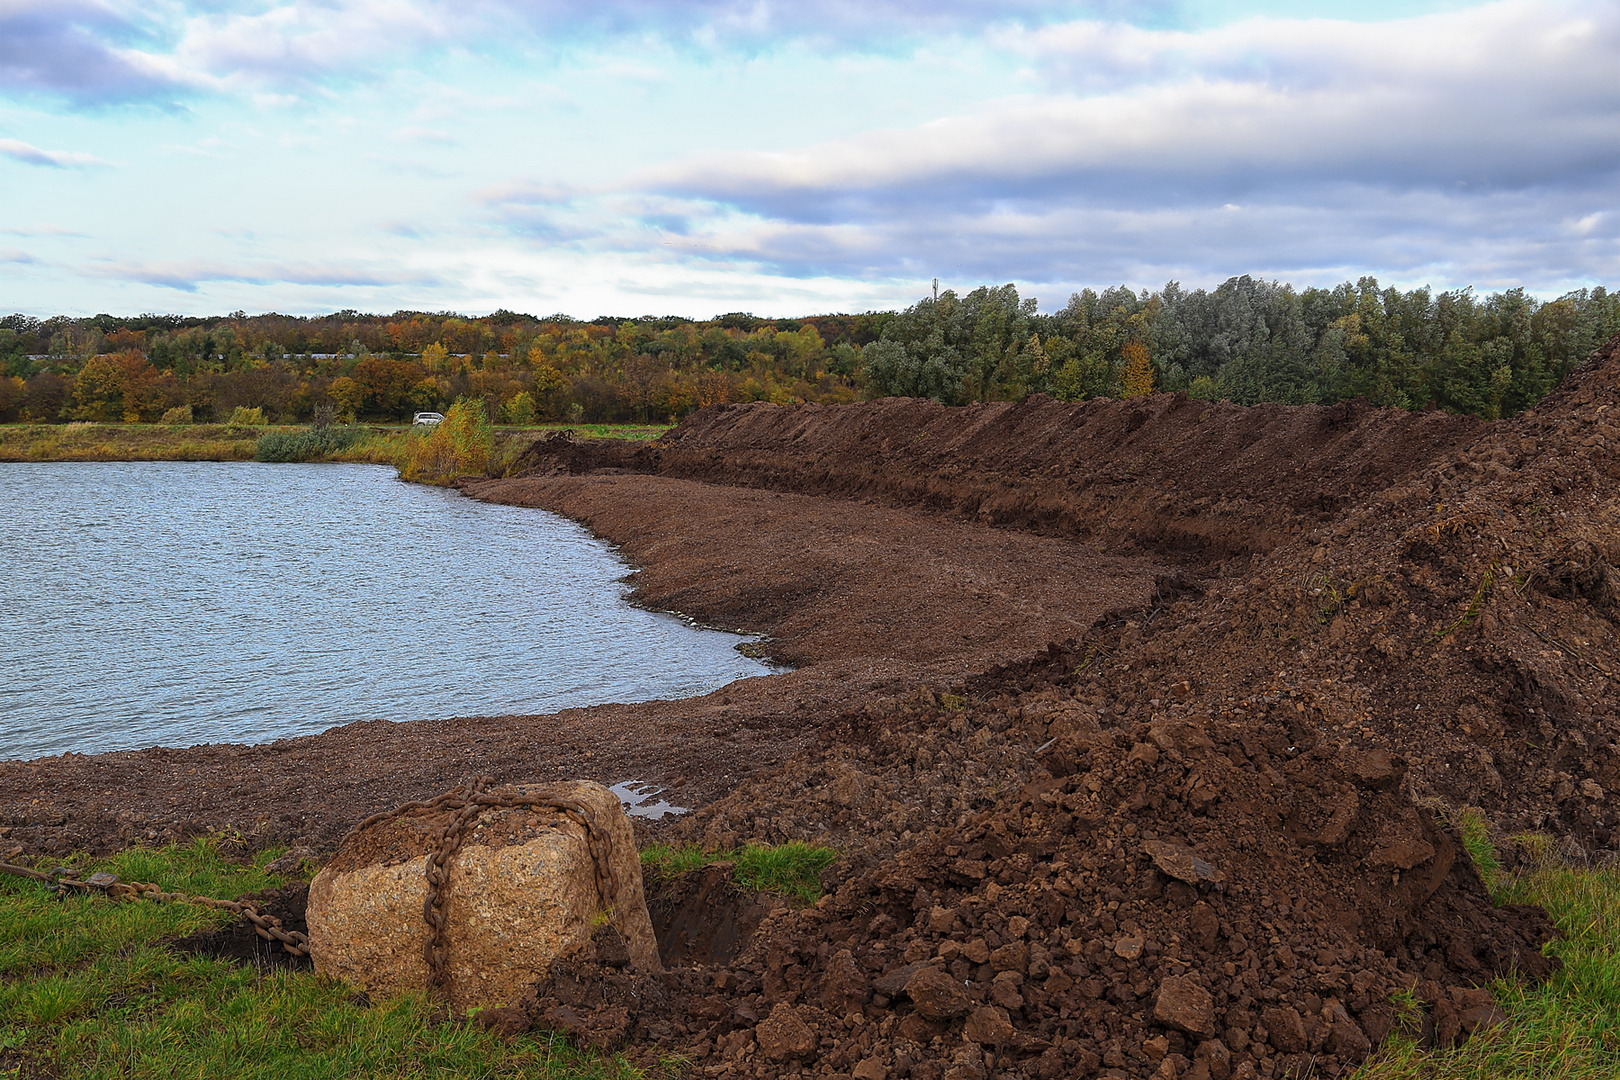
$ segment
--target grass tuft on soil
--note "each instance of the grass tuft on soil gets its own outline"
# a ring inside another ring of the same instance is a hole
[[[474,1078],[528,1077],[633,1080],[643,1075],[618,1058],[579,1054],[553,1033],[533,1032],[506,1041],[474,1024],[442,1022],[432,1002],[412,994],[373,1004],[332,978],[281,968],[265,969],[171,951],[165,941],[222,924],[232,916],[207,909],[150,901],[119,903],[94,894],[58,897],[42,883],[0,874],[0,1077],[68,1076],[90,1080],[106,1077],[315,1078],[448,1076]],[[222,858],[213,837],[189,845],[125,850],[106,860],[72,859],[65,864],[84,875],[100,869],[197,895],[228,897],[284,883],[261,869],[277,852],[264,852],[248,865],[235,865]]]
[[[1482,816],[1465,813],[1454,820],[1477,867],[1499,904],[1535,904],[1544,907],[1564,937],[1546,947],[1563,961],[1563,969],[1539,986],[1499,979],[1491,988],[1508,1023],[1481,1033],[1455,1050],[1423,1049],[1412,1040],[1394,1034],[1355,1076],[1356,1080],[1609,1080],[1620,1075],[1620,868],[1568,866],[1555,855],[1552,842],[1544,836],[1519,836],[1507,840],[1523,854],[1529,869],[1514,875],[1505,870]]]
[[[641,853],[644,872],[661,877],[677,876],[717,862],[733,862],[733,881],[741,889],[774,893],[810,904],[822,896],[819,875],[837,860],[837,853],[828,848],[796,841],[774,846],[749,844],[729,851],[706,852],[698,844],[672,845],[659,843],[648,846]]]

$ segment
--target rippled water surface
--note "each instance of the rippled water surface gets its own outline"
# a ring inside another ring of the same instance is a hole
[[[618,582],[628,569],[609,547],[572,522],[541,511],[484,504],[447,491],[401,483],[384,466],[155,463],[0,463],[0,574],[0,759],[160,745],[268,741],[363,719],[417,720],[462,715],[547,712],[571,706],[693,695],[768,670],[734,650],[743,639],[630,607]]]

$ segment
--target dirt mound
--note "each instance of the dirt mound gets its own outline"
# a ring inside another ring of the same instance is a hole
[[[1405,760],[1365,740],[1324,731],[1308,700],[1272,694],[1218,719],[1166,699],[1149,722],[1135,721],[1063,685],[1080,656],[1054,648],[1043,667],[1004,672],[969,701],[920,695],[854,715],[779,776],[758,778],[687,824],[691,835],[776,840],[816,833],[849,849],[838,890],[808,911],[777,910],[761,924],[737,959],[677,972],[657,1005],[604,1018],[544,987],[536,1015],[600,1046],[634,1036],[694,1058],[712,1075],[868,1074],[875,1076],[1340,1076],[1400,1022],[1432,1043],[1449,1045],[1498,1018],[1483,983],[1509,971],[1537,979],[1552,969],[1539,948],[1553,933],[1540,909],[1494,909],[1459,844],[1408,791]],[[1398,1016],[1390,995],[1411,990],[1428,1009]]]
[[[540,472],[621,469],[716,483],[883,502],[957,514],[990,525],[1079,538],[1110,552],[1147,553],[1199,566],[1270,550],[1488,430],[1482,421],[1435,412],[1417,414],[1347,402],[1330,407],[1242,406],[1162,396],[1068,404],[1038,395],[1023,402],[951,408],[914,398],[838,406],[723,405],[704,408],[653,444],[636,444],[555,436],[535,444],[516,468]]]
[[[1151,604],[1109,612],[1077,640],[972,680],[954,693],[926,691],[874,703],[823,730],[820,744],[691,816],[680,828],[709,845],[819,838],[849,852],[838,891],[811,911],[775,913],[733,962],[685,972],[679,993],[624,1029],[694,1057],[709,1075],[849,1074],[861,1077],[1112,1076],[1196,1077],[1342,1075],[1398,1023],[1432,1044],[1449,1044],[1500,1018],[1482,985],[1495,973],[1546,974],[1549,925],[1539,909],[1496,909],[1438,812],[1482,805],[1499,824],[1553,829],[1574,856],[1615,852],[1620,725],[1610,679],[1620,667],[1619,459],[1620,342],[1611,342],[1535,412],[1495,424],[1394,416],[1399,465],[1370,480],[1355,503],[1313,518],[1274,454],[1238,494],[1232,528],[1256,529],[1226,549],[1262,553],[1213,578],[1161,577]],[[1153,516],[1074,524],[1153,545]],[[1164,468],[1135,505],[1175,504],[1181,478]],[[843,495],[917,491],[919,467]],[[789,442],[777,432],[740,452],[760,469]],[[1425,1007],[1401,1017],[1390,999],[1410,991]],[[1350,408],[1362,434],[1376,450],[1379,424]],[[1251,502],[1273,488],[1284,498],[1269,518]],[[810,475],[790,458],[764,484]],[[1166,426],[1185,402],[1155,401]],[[660,471],[689,467],[663,446]],[[1203,454],[1180,461],[1181,473],[1204,472]],[[736,428],[754,433],[754,410],[740,411]],[[876,403],[926,417],[928,405]],[[706,431],[720,445],[744,435]]]

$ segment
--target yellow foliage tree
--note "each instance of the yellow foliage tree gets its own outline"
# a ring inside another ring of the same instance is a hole
[[[421,355],[421,364],[430,372],[439,373],[447,368],[448,349],[441,343],[436,341],[423,348]]]
[[[1124,364],[1122,375],[1122,396],[1128,398],[1153,394],[1155,389],[1151,356],[1147,347],[1140,342],[1135,340],[1125,343],[1122,349]]]

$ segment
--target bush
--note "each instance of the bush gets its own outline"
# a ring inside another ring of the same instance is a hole
[[[162,414],[161,423],[167,425],[189,425],[193,423],[193,410],[190,404],[173,407]]]
[[[278,463],[301,462],[327,458],[353,446],[365,434],[361,428],[326,426],[299,431],[283,432],[266,432],[256,440],[254,457],[256,461]]]
[[[404,479],[444,485],[458,476],[486,473],[493,445],[493,433],[481,399],[460,398],[450,407],[443,421],[434,428],[431,434],[412,443],[400,471]]]
[[[267,421],[263,414],[262,408],[256,407],[250,408],[243,406],[237,406],[228,421],[229,426],[265,426]]]

